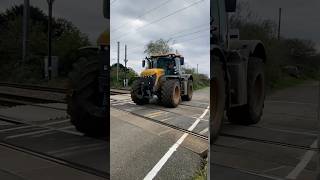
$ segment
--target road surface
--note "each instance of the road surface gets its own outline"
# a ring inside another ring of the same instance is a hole
[[[209,114],[208,110],[209,102],[209,88],[194,92],[194,99],[190,102],[184,102],[175,109],[165,108],[158,104],[156,100],[152,101],[149,105],[139,106],[134,104],[131,100],[130,95],[119,95],[111,96],[111,140],[110,144],[111,150],[111,179],[141,179],[145,178],[166,179],[191,179],[200,170],[204,163],[204,159],[207,153],[208,147],[208,120]],[[202,136],[191,135],[184,133],[181,129],[189,130]]]
[[[21,105],[10,107],[4,107],[0,108],[0,179],[27,180],[53,180],[57,179],[66,180],[73,179],[84,180],[88,179],[97,180],[105,179],[109,177],[109,143],[101,139],[95,139],[87,137],[75,130],[74,126],[70,124],[70,120],[66,113],[66,105],[61,103],[55,103],[53,104]]]
[[[304,84],[278,91],[267,97],[262,121],[255,125],[249,127],[233,125],[225,122],[222,130],[222,134],[213,147],[211,147],[212,152],[211,165],[211,177],[214,179],[236,179],[242,180],[259,179],[286,179],[315,180],[319,171],[318,161],[317,157],[318,153],[318,148],[317,143],[319,131],[318,107],[319,99],[319,82],[308,82]]]

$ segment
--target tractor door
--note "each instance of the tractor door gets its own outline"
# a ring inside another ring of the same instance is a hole
[[[223,49],[227,47],[227,41],[228,27],[226,9],[225,4],[225,0],[214,0],[212,5],[211,12],[211,22],[212,37],[211,38],[213,43],[221,45]]]

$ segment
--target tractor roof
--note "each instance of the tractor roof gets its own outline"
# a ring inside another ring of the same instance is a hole
[[[156,54],[151,56],[151,58],[156,57],[169,57],[167,56],[172,57],[184,57],[182,55],[175,53],[167,53],[165,54]]]

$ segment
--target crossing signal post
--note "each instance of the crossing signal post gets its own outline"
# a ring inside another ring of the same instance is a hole
[[[29,20],[30,12],[29,14],[30,8],[30,4],[29,0],[24,0],[24,4],[23,17],[23,34],[22,51],[22,62],[26,62],[28,57],[28,44]]]
[[[48,75],[47,79],[50,80],[51,80],[51,76],[52,72],[51,74],[52,66],[52,11],[54,0],[47,0],[48,6],[49,7],[48,10],[49,11],[48,14],[48,69],[49,67]]]

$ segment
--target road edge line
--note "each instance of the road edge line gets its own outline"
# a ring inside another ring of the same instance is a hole
[[[152,180],[158,173],[164,165],[169,159],[172,155],[182,143],[186,138],[189,134],[188,133],[184,133],[179,139],[177,142],[173,144],[165,154],[152,169],[144,178],[144,180]],[[191,131],[198,125],[201,120],[209,111],[209,107],[207,107],[201,116],[190,126],[188,130]]]

